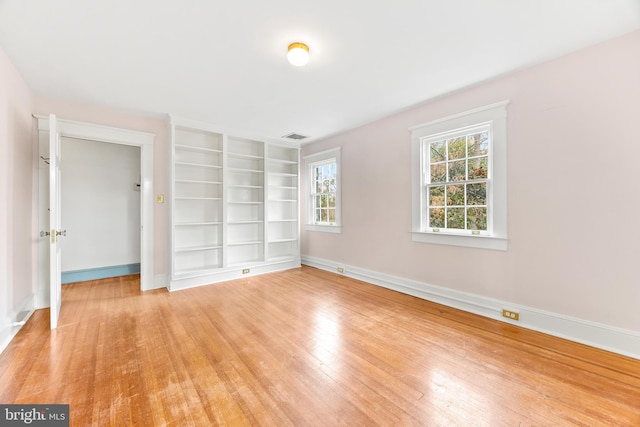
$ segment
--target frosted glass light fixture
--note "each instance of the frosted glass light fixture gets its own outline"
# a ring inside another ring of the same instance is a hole
[[[309,49],[307,45],[303,43],[299,42],[294,42],[289,45],[288,50],[287,58],[290,63],[295,66],[303,66],[308,62],[309,58]]]

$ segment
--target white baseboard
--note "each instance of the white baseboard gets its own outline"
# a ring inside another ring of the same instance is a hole
[[[154,276],[154,280],[153,287],[149,289],[144,289],[147,290],[158,289],[163,288],[167,288],[169,283],[169,278],[168,274],[157,274]]]
[[[537,309],[438,286],[377,272],[324,259],[302,255],[302,264],[339,274],[410,295],[518,326],[634,358],[640,360],[640,333]],[[520,317],[519,322],[502,317],[503,308],[518,312]],[[342,273],[338,273],[338,267],[345,269]]]
[[[301,263],[299,258],[296,257],[292,258],[287,258],[280,261],[274,261],[252,264],[241,267],[236,266],[219,269],[212,273],[204,275],[190,276],[178,278],[170,280],[168,288],[170,292],[181,290],[212,284],[220,282],[244,278],[266,273],[280,271],[300,267]],[[249,272],[243,273],[245,267]]]
[[[50,306],[49,289],[47,288],[45,289],[38,289],[35,296],[35,308],[38,309],[47,308]]]
[[[33,313],[35,310],[35,294],[26,299],[6,318],[0,323],[0,352],[1,354],[11,341],[19,331]]]
[[[9,317],[5,317],[0,323],[0,354],[6,348],[9,343],[13,338],[19,329],[13,326],[13,320]]]

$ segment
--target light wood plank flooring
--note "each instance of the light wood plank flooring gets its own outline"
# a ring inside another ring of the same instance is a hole
[[[315,426],[530,426],[640,426],[640,361],[543,335],[305,266],[303,268],[171,293],[161,290],[140,293],[138,275],[64,286],[60,328],[50,332],[47,309],[35,313],[0,357],[0,403],[69,403],[72,426],[203,426],[216,425]]]

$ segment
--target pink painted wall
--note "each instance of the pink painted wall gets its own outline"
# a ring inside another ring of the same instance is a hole
[[[0,47],[0,334],[8,322],[13,321],[17,310],[24,308],[35,292],[35,279],[33,265],[37,242],[34,237],[33,187],[34,181],[33,152],[35,145],[31,113],[33,105],[33,98],[30,90],[2,49]]]
[[[34,114],[46,116],[50,114],[56,114],[58,118],[145,132],[155,134],[154,145],[154,193],[168,196],[170,187],[169,182],[169,137],[167,120],[163,117],[140,114],[75,103],[57,99],[36,97]],[[155,275],[165,275],[169,273],[169,234],[170,226],[169,215],[170,203],[160,204],[155,202],[154,207],[154,265]]]
[[[640,251],[640,192],[637,175],[640,170],[640,148],[638,124],[640,120],[640,30],[623,37],[457,92],[348,132],[303,147],[302,156],[338,146],[342,147],[342,192],[343,234],[335,234],[301,231],[302,254],[505,301],[640,332],[640,279],[637,268]],[[411,160],[409,127],[506,99],[512,100],[508,112],[508,220],[509,248],[506,252],[414,243],[411,239]]]

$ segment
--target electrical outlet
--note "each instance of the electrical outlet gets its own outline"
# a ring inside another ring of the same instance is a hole
[[[249,268],[245,268],[243,269],[242,270],[242,274],[246,274],[250,273],[250,269]]]
[[[340,273],[344,273],[344,267],[337,267],[337,271]]]
[[[518,321],[519,319],[519,313],[511,310],[503,309],[502,312],[502,316],[512,320],[514,320]]]

